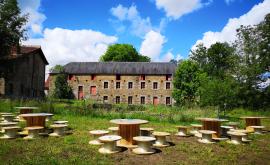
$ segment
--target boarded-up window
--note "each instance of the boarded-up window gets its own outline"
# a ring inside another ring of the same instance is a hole
[[[97,90],[96,92],[96,86],[91,86],[90,89],[90,94],[92,95],[96,95]]]

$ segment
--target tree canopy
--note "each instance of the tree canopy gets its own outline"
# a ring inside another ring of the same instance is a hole
[[[107,62],[111,61],[128,62],[150,62],[150,58],[146,56],[140,55],[137,51],[132,45],[128,44],[113,44],[115,45],[110,45],[107,50],[105,54],[101,56],[100,61]]]
[[[18,6],[17,0],[0,0],[0,56],[4,56],[9,54],[10,51],[13,46],[18,46],[20,41],[20,40],[25,38],[25,33],[24,25],[25,25],[27,21],[27,17],[26,15],[22,16],[20,10]]]

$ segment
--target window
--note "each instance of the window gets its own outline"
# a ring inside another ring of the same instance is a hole
[[[91,75],[91,80],[96,80],[96,75],[92,74],[94,75]]]
[[[69,80],[73,80],[74,79],[74,75],[71,75],[71,73],[68,77]]]
[[[115,102],[117,103],[115,104],[120,104],[120,96],[116,96]]]
[[[158,83],[157,82],[153,82],[153,89],[157,89],[158,87]]]
[[[170,97],[166,97],[166,105],[171,105],[171,98]]]
[[[171,88],[170,85],[171,83],[170,82],[166,82],[166,89],[170,89]]]
[[[140,100],[141,104],[145,104],[145,97],[143,95]]]
[[[120,82],[116,82],[116,89],[120,89]]]
[[[173,75],[166,75],[166,81],[171,81],[172,80],[171,77]]]
[[[83,91],[83,86],[78,86],[78,97],[79,101],[81,98],[82,100],[84,96]]]
[[[108,89],[108,82],[104,82],[104,89]]]
[[[141,89],[144,89],[145,87],[145,82],[141,82]]]
[[[133,83],[132,82],[128,82],[128,89],[132,89],[133,87]]]
[[[121,80],[121,75],[116,75],[116,80]]]
[[[145,75],[140,75],[140,80],[145,80]]]
[[[108,102],[108,96],[103,96],[103,102],[106,103]]]
[[[132,96],[128,96],[128,104],[132,104]]]
[[[159,104],[159,102],[158,97],[153,97],[153,105],[155,106]]]
[[[90,89],[90,94],[92,95],[96,95],[96,86],[91,86]]]

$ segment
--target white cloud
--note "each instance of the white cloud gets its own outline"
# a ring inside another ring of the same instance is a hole
[[[194,11],[210,4],[214,0],[210,0],[204,3],[202,3],[202,0],[155,0],[157,8],[160,9],[164,9],[165,13],[166,11],[166,16],[175,20],[186,14],[190,13]]]
[[[270,9],[270,0],[263,0],[265,1],[256,5],[247,13],[243,15],[238,18],[232,18],[228,20],[228,22],[223,29],[219,32],[213,32],[211,31],[205,32],[202,39],[196,41],[195,45],[191,48],[194,49],[199,43],[203,43],[206,47],[210,47],[213,44],[217,42],[233,42],[236,38],[236,29],[237,29],[242,25],[246,26],[247,25],[254,25],[260,23],[264,18],[267,13],[269,13]]]
[[[228,5],[235,1],[236,0],[225,0],[225,3]]]
[[[46,57],[50,64],[49,67],[55,66],[57,64],[61,64],[63,65],[69,62],[94,61],[98,61],[100,56],[106,52],[108,45],[115,43],[117,41],[117,37],[113,36],[109,36],[100,32],[94,31],[89,29],[85,30],[71,30],[59,28],[52,29],[45,29],[44,32],[43,37],[38,39],[30,39],[22,44],[40,45]]]
[[[30,34],[41,34],[43,29],[43,25],[42,25],[46,18],[46,16],[42,13],[40,12],[41,0],[19,0],[18,3],[22,14],[29,14],[28,17],[28,21],[26,25],[27,28],[30,28]]]
[[[161,59],[161,61],[165,62],[169,62],[170,60],[175,59],[177,61],[182,60],[180,59],[184,59],[182,58],[184,57],[179,54],[173,55],[173,54],[170,49]]]
[[[151,58],[152,61],[158,61],[160,56],[161,51],[163,47],[163,45],[166,41],[165,37],[158,32],[152,30],[146,34],[144,38],[144,40],[141,45],[140,52],[143,55],[145,55]]]
[[[145,34],[152,30],[158,31],[163,30],[160,28],[164,28],[166,22],[162,19],[160,24],[159,27],[155,27],[153,26],[149,17],[143,18],[141,17],[139,12],[138,12],[137,8],[134,4],[129,7],[125,7],[120,4],[116,7],[111,8],[111,14],[117,18],[117,21],[111,21],[117,26],[116,30],[122,32],[124,31],[122,30],[127,30],[131,32],[133,35],[138,36],[142,38],[146,35]],[[127,25],[128,22],[131,25]]]

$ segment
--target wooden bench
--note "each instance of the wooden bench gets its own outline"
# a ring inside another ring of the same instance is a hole
[[[249,127],[253,128],[254,132],[254,134],[263,134],[263,129],[266,127],[264,126],[251,126]]]
[[[159,147],[167,147],[171,145],[167,142],[167,136],[170,136],[170,133],[166,132],[153,132],[152,134],[155,136],[156,140],[154,144],[154,146]]]
[[[108,130],[114,135],[118,135],[119,129],[119,127],[109,127]]]
[[[17,133],[19,128],[20,130],[20,127],[16,126],[10,126],[8,127],[3,127],[4,131],[4,136],[0,137],[0,139],[12,139],[16,138],[18,134]]]
[[[3,122],[13,122],[14,116],[15,115],[9,114],[5,114],[7,115],[2,115],[3,119],[2,123]]]
[[[111,154],[116,153],[121,151],[121,148],[116,146],[116,142],[120,140],[121,140],[121,136],[115,135],[104,135],[106,136],[102,136],[97,139],[102,143],[100,144],[103,144],[101,148],[98,151],[103,154]]]
[[[246,135],[242,136],[242,141],[245,142],[251,142],[251,141],[248,137],[249,134],[253,132],[253,131],[248,130],[244,129],[238,129],[234,130],[231,131],[233,131],[243,133]]]
[[[175,127],[179,130],[178,131],[175,135],[180,137],[184,137],[191,136],[187,134],[188,132],[188,127],[186,126],[177,126]]]
[[[37,135],[45,128],[43,127],[38,126],[34,126],[32,127],[25,127],[24,129],[28,131],[28,136],[26,136],[22,139],[29,140],[34,139],[39,136]]]
[[[246,134],[239,132],[234,131],[230,131],[226,133],[229,133],[227,134],[231,136],[231,140],[227,142],[230,142],[228,143],[239,145],[237,144],[242,144],[242,140],[243,136],[247,135]]]
[[[151,135],[154,130],[153,128],[147,128],[143,127],[145,128],[140,128],[140,136],[151,136]]]
[[[53,133],[50,133],[49,136],[58,137],[66,135],[65,134],[65,128],[68,126],[64,124],[54,124],[50,126],[52,127],[50,128],[53,128]]]
[[[0,125],[1,130],[0,133],[4,133],[4,131],[3,127],[8,127],[15,126],[18,124],[15,122],[1,122]]]
[[[102,145],[101,140],[100,142],[99,137],[106,135],[110,132],[109,131],[103,130],[93,130],[88,132],[92,135],[93,135],[94,139],[94,140],[89,141],[89,144],[94,145]]]
[[[220,127],[221,129],[221,136],[224,137],[228,137],[228,136],[227,132],[235,129],[233,128],[235,127],[229,126],[222,126]]]
[[[151,148],[153,143],[156,139],[156,138],[148,136],[136,136],[138,137],[133,137],[133,141],[134,140],[137,142],[138,148],[133,149],[132,152],[136,154],[142,155],[151,154],[155,153],[155,150]]]
[[[199,131],[202,135],[203,136],[199,139],[197,140],[201,143],[210,144],[212,143],[215,143],[212,138],[212,135],[216,133],[216,131],[206,130],[199,130]]]

